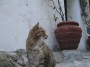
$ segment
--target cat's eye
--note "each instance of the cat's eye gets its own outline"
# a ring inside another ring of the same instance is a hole
[[[45,32],[43,31],[42,31],[43,33]]]
[[[43,35],[45,32],[46,31],[42,31]]]

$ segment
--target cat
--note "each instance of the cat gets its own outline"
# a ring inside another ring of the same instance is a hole
[[[47,37],[46,32],[42,27],[39,27],[39,23],[37,23],[31,30],[29,33],[29,34],[26,41],[26,48],[28,60],[28,65],[25,67],[55,67],[56,63],[54,56],[52,52],[49,47],[48,47],[44,41],[46,38],[47,40],[48,35]]]

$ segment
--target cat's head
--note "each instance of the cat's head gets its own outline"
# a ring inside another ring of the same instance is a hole
[[[45,30],[41,27],[39,27],[39,21],[32,29],[33,33],[32,34],[34,38],[38,39],[43,38],[43,39],[47,39],[48,36],[47,35]]]

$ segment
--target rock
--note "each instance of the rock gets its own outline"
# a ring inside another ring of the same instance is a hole
[[[61,54],[63,54],[63,60],[62,58],[63,61],[59,63],[57,63],[56,67],[90,67],[90,52],[87,52],[75,50],[65,50],[64,52],[63,50]]]
[[[6,56],[2,54],[1,56],[0,54],[0,67],[12,67],[12,64],[8,58],[6,58]]]
[[[0,51],[0,67],[25,67],[27,61],[26,52],[24,49],[19,49],[15,51],[8,51],[10,52],[4,51]]]
[[[53,52],[54,55],[57,63],[55,67],[90,67],[90,52],[79,51],[75,50],[67,50],[65,51],[60,52],[60,51]],[[28,65],[30,65],[26,62],[28,61],[27,58],[26,50],[22,49],[19,49],[15,51],[8,51],[10,52],[4,51],[0,51],[0,67],[26,67],[26,64],[28,66],[27,67],[31,67],[29,66]]]
[[[14,52],[18,54],[18,55],[22,55],[26,53],[26,50],[24,49],[18,49]]]
[[[56,63],[58,63],[62,62],[64,57],[62,53],[63,52],[58,52],[60,51],[56,52],[53,52],[53,53],[55,57]]]
[[[27,61],[27,57],[26,50],[24,49],[19,49],[15,51],[18,57],[19,57],[18,61],[17,61],[20,65],[25,66],[28,60]]]

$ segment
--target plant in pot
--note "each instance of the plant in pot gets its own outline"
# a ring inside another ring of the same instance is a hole
[[[57,0],[58,6],[60,8],[57,8],[54,1],[52,0],[51,0],[53,4],[54,7],[53,7],[61,17],[62,21],[63,22],[58,23],[57,26],[56,30],[55,31],[56,40],[58,41],[59,45],[61,50],[66,50],[77,49],[80,41],[80,39],[82,35],[82,31],[80,27],[79,26],[78,22],[74,21],[65,21],[64,13],[63,12],[60,1],[58,0]]]
[[[90,8],[89,4],[90,6],[90,1],[88,0],[80,0],[81,13],[82,17],[87,29],[87,33],[90,34]],[[87,43],[87,48],[89,48],[90,50],[90,36],[88,36]]]

